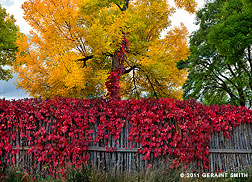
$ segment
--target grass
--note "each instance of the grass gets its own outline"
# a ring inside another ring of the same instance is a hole
[[[209,177],[204,179],[201,174],[194,173],[200,176],[196,178],[185,177],[181,178],[181,173],[186,174],[190,172],[183,169],[172,170],[164,168],[154,169],[148,169],[144,171],[140,172],[131,173],[127,172],[122,172],[118,174],[115,174],[111,172],[106,172],[101,170],[97,170],[86,167],[79,169],[67,169],[65,173],[65,178],[61,177],[57,179],[53,178],[49,176],[43,177],[38,176],[34,177],[29,176],[22,168],[15,166],[11,166],[13,167],[9,167],[8,171],[4,173],[4,177],[0,180],[2,182],[35,182],[33,181],[40,182],[190,182],[194,181],[199,182],[203,181],[210,182],[241,182],[252,181],[252,168],[249,168],[238,173],[247,173],[248,177],[231,178],[230,176],[231,172],[227,173],[228,177],[222,178],[224,177],[214,178]],[[3,174],[3,171],[0,171],[0,174]]]

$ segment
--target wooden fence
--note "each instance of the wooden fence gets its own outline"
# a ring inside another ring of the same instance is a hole
[[[211,135],[209,157],[209,168],[210,172],[214,172],[218,170],[223,170],[225,171],[230,170],[235,171],[239,171],[248,167],[252,165],[252,124],[242,124],[230,132],[231,138],[224,137],[222,132],[215,132]],[[90,162],[97,168],[114,168],[118,171],[125,169],[129,171],[134,170],[138,170],[147,166],[148,161],[142,161],[142,155],[137,154],[137,149],[141,147],[139,143],[134,143],[135,147],[132,149],[126,149],[121,147],[121,145],[127,145],[127,141],[122,140],[116,145],[117,151],[113,153],[105,153],[106,149],[98,144],[94,146],[89,146]],[[171,161],[171,156],[168,155],[157,158],[155,158],[152,152],[150,163],[157,167],[161,165],[165,164],[169,166]],[[197,165],[197,162],[193,162],[190,166],[192,170],[200,170]],[[110,146],[115,146],[115,141],[110,141]],[[123,131],[120,135],[127,135],[127,131]]]
[[[236,128],[234,128],[230,133],[232,138],[228,139],[228,138],[223,136],[223,132],[218,133],[214,132],[211,136],[210,145],[210,154],[209,158],[210,166],[210,171],[215,171],[216,169],[227,170],[239,171],[252,165],[252,125],[250,124],[242,124]]]
[[[153,152],[151,155],[151,160],[147,161],[142,161],[142,155],[137,153],[137,149],[141,147],[139,143],[132,143],[135,145],[132,149],[130,144],[128,149],[124,147],[129,145],[128,144],[127,138],[130,126],[127,122],[126,125],[122,130],[120,139],[115,141],[109,138],[96,144],[91,144],[88,149],[89,155],[89,164],[95,168],[109,170],[116,172],[127,170],[128,171],[137,171],[146,167],[150,163],[157,167],[164,164],[170,166],[171,156],[168,155],[157,158],[154,157]],[[230,132],[231,138],[224,137],[222,132],[214,132],[211,136],[210,149],[209,162],[210,172],[214,172],[217,170],[228,170],[239,171],[251,165],[252,161],[252,125],[248,124],[242,124]],[[15,163],[20,165],[32,174],[36,174],[46,169],[46,165],[39,164],[37,160],[33,160],[33,156],[26,153],[29,148],[29,144],[26,142],[22,142],[22,137],[17,136],[16,141],[11,143],[13,149],[16,149],[16,145],[19,145],[20,152],[16,154],[16,159]],[[107,152],[104,143],[108,141],[108,147],[112,146],[116,146],[116,152]],[[98,136],[94,129],[97,127],[97,123],[92,126],[94,128],[93,139]],[[195,170],[199,170],[195,162],[190,166]],[[10,161],[12,157],[10,153],[9,157]]]

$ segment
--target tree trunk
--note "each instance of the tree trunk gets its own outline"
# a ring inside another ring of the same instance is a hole
[[[113,99],[120,99],[120,77],[125,73],[124,62],[126,59],[126,51],[128,48],[128,40],[126,37],[127,33],[123,35],[125,36],[124,37],[122,41],[120,50],[119,52],[115,52],[112,58],[112,65],[110,74],[108,78],[108,80],[105,84],[107,88],[108,94],[106,95],[110,97]]]
[[[106,95],[113,99],[121,99],[120,94],[120,79],[121,75],[123,75],[125,71],[124,64],[123,65],[125,58],[126,60],[126,54],[125,50],[128,49],[128,40],[125,36],[129,33],[125,33],[121,32],[124,34],[124,38],[122,41],[121,47],[119,52],[115,52],[115,53],[112,58],[112,65],[110,74],[108,78],[108,80],[105,84],[107,88],[108,94]],[[122,12],[126,11],[128,8],[129,4],[129,0],[125,0],[123,7],[123,9],[119,4],[115,3],[119,8],[121,11]]]
[[[120,65],[120,61],[116,53],[115,53],[112,58],[112,66],[111,71],[117,71],[115,70],[119,69]]]
[[[238,91],[239,96],[240,98],[239,103],[241,106],[245,106],[246,105],[244,93],[241,87]]]
[[[116,52],[112,58],[112,65],[110,74],[108,78],[108,81],[105,83],[107,88],[108,94],[106,95],[113,99],[121,99],[120,94],[120,78],[124,71],[123,59],[122,58],[126,55],[123,55],[122,52],[118,52],[117,54]]]

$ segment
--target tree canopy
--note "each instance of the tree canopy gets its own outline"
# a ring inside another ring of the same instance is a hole
[[[251,58],[252,32],[252,3],[248,0],[223,0],[207,3],[204,8],[197,13],[197,22],[200,26],[199,30],[195,31],[190,38],[190,46],[191,54],[188,60],[177,65],[181,68],[189,68],[189,72],[188,79],[184,85],[184,98],[196,98],[206,104],[220,104],[229,103],[235,105],[241,105],[251,107],[252,97],[252,62]]]
[[[15,24],[15,20],[14,17],[9,15],[4,8],[1,7],[1,4],[0,7],[0,79],[2,80],[6,80],[6,81],[12,78],[11,72],[12,71],[3,66],[7,66],[11,64],[15,59],[15,54],[17,50],[16,44],[15,44],[17,37],[18,28]]]
[[[22,5],[26,20],[33,28],[30,35],[26,35],[20,36],[17,42],[19,49],[16,62],[13,68],[19,77],[17,84],[32,96],[52,97],[56,95],[60,95],[70,97],[83,98],[96,97],[106,94],[106,87],[112,86],[121,88],[120,93],[123,98],[140,98],[143,94],[149,96],[182,98],[182,91],[181,87],[186,79],[187,71],[176,69],[176,63],[180,60],[185,60],[189,54],[189,49],[187,45],[187,38],[188,32],[185,26],[175,27],[168,30],[171,25],[169,18],[175,11],[175,8],[170,6],[166,0],[138,0],[134,1],[124,0],[29,0]],[[194,0],[175,0],[176,7],[185,9],[191,13],[195,12],[196,4]],[[120,86],[113,83],[113,75],[117,75],[120,81]],[[118,69],[123,70],[118,73]],[[111,83],[107,83],[110,78]]]

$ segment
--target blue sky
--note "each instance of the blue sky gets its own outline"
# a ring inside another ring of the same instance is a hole
[[[21,7],[21,6],[26,0],[0,0],[0,4],[6,9],[9,14],[14,15],[15,19],[17,20],[16,23],[20,28],[20,31],[26,34],[28,34],[31,29],[31,27],[27,24],[23,18],[23,11]],[[13,99],[20,99],[29,97],[29,94],[25,94],[23,90],[21,89],[17,89],[15,85],[15,82],[17,78],[17,75],[13,74],[13,79],[9,80],[8,82],[0,80],[0,98]],[[174,25],[179,25],[182,21],[188,29],[190,33],[194,31],[198,28],[195,24],[194,26],[195,19],[195,15],[191,15],[183,10],[177,10],[176,14],[171,18],[173,26]],[[195,0],[198,2],[200,8],[204,5],[204,0]],[[173,0],[169,0],[170,4],[173,5]]]

